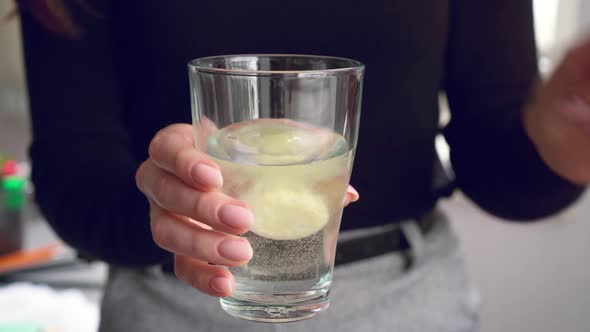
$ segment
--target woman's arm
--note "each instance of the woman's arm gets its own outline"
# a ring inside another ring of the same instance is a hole
[[[74,16],[83,29],[83,33],[79,39],[69,39],[53,34],[39,24],[35,18],[25,10],[21,10],[22,31],[33,131],[33,139],[30,151],[33,167],[33,178],[38,202],[46,218],[63,239],[84,254],[118,264],[141,265],[158,263],[171,258],[170,254],[158,248],[152,240],[149,225],[148,204],[145,198],[136,188],[134,178],[135,171],[141,162],[133,158],[130,152],[130,139],[121,120],[122,105],[114,57],[115,51],[111,36],[115,31],[111,31],[108,5],[98,7],[104,18],[100,18],[84,12],[75,12]]]
[[[452,5],[444,85],[452,112],[452,120],[444,132],[451,149],[451,161],[456,174],[457,183],[464,193],[485,210],[502,218],[518,220],[531,220],[555,213],[575,201],[585,189],[561,178],[546,166],[526,134],[522,122],[522,111],[528,101],[538,76],[531,1],[519,0],[501,0],[484,4],[467,0],[452,1]]]

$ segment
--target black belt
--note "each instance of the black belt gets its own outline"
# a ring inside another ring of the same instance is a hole
[[[369,258],[378,256],[392,252],[401,252],[406,259],[406,268],[412,264],[412,258],[409,250],[411,246],[400,225],[396,225],[396,227],[386,231],[338,242],[335,258],[335,266],[343,265]],[[422,234],[425,235],[429,232],[437,219],[435,216],[430,214],[415,221]]]
[[[335,266],[343,265],[393,252],[401,252],[406,260],[406,269],[412,265],[412,259],[410,251],[411,246],[404,233],[400,225],[396,225],[395,227],[387,231],[345,240],[338,242],[335,258]],[[424,236],[430,231],[437,220],[439,220],[438,214],[431,212],[425,216],[414,221]],[[170,273],[174,272],[173,262],[162,265],[163,270]]]

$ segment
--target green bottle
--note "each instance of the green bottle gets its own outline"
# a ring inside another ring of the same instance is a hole
[[[14,252],[22,249],[23,243],[23,232],[24,226],[23,213],[25,202],[25,190],[26,180],[22,178],[14,176],[3,177],[1,185],[2,193],[2,206],[0,220],[0,255]]]

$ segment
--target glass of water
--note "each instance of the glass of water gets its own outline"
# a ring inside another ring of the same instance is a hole
[[[289,322],[311,318],[329,307],[329,296],[338,232],[357,141],[361,103],[364,66],[358,61],[343,58],[301,55],[231,55],[196,59],[189,63],[192,111],[196,148],[206,152],[220,166],[224,179],[223,192],[248,204],[254,215],[253,229],[242,236],[248,239],[253,249],[253,257],[247,265],[230,269],[235,277],[236,286],[232,296],[220,299],[222,308],[231,315],[248,320],[268,322]]]

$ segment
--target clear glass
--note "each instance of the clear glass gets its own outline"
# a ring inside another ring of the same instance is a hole
[[[223,192],[243,201],[252,208],[254,219],[252,230],[243,235],[250,243],[254,252],[252,260],[245,266],[230,269],[237,281],[233,296],[220,299],[222,308],[231,315],[249,320],[269,322],[287,322],[311,318],[328,307],[336,244],[345,195],[350,176],[358,134],[364,66],[357,61],[342,58],[300,55],[232,55],[196,59],[189,63],[192,110],[196,147],[210,156],[220,165],[224,178]]]

